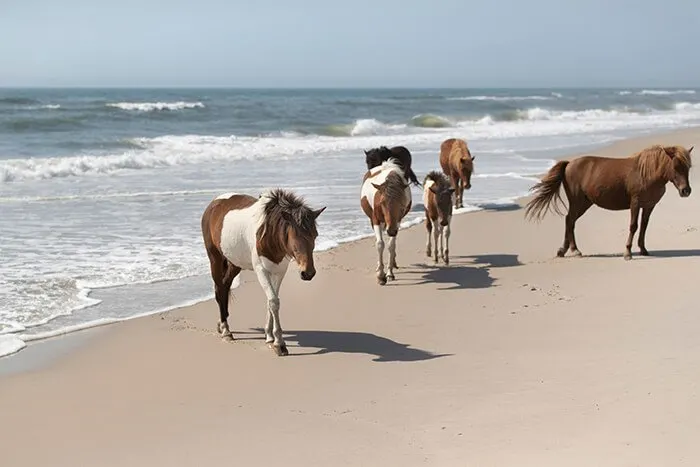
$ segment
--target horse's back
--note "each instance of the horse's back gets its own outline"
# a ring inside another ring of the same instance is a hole
[[[613,158],[597,156],[583,156],[570,161],[565,170],[565,178],[568,192],[575,197],[583,195],[591,202],[605,209],[612,210],[621,210],[628,209],[630,204],[630,189],[635,183],[634,174],[635,160],[628,158]]]
[[[221,242],[224,219],[229,212],[242,210],[250,207],[256,203],[257,199],[249,195],[243,194],[229,193],[219,196],[211,201],[203,213],[201,221],[202,225],[202,231],[207,249],[213,248],[221,250]]]
[[[439,161],[442,168],[445,173],[449,175],[449,156],[451,153],[453,145],[456,140],[455,138],[449,138],[442,142],[440,148],[440,154]]]

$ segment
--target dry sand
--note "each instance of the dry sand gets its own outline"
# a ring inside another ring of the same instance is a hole
[[[292,268],[281,288],[281,318],[291,356],[279,359],[266,347],[259,330],[265,319],[265,297],[251,273],[237,292],[230,322],[238,341],[224,344],[214,333],[218,312],[211,302],[110,326],[83,342],[80,349],[0,378],[0,465],[5,466],[207,466],[211,465],[368,466],[655,466],[700,465],[700,338],[700,311],[697,298],[700,263],[700,192],[682,200],[672,185],[651,219],[646,245],[654,256],[626,262],[621,258],[630,214],[592,209],[577,224],[577,239],[584,258],[554,258],[563,236],[563,219],[551,214],[540,224],[524,222],[522,208],[457,216],[453,221],[452,266],[436,267],[424,256],[425,230],[419,225],[398,235],[398,280],[381,289],[374,280],[376,254],[372,239],[354,242],[317,256],[317,277],[305,284]],[[596,153],[623,157],[655,142],[700,146],[700,130],[688,130],[674,134],[626,141]],[[10,359],[42,352],[40,343]],[[700,190],[696,168],[690,174],[695,190]]]

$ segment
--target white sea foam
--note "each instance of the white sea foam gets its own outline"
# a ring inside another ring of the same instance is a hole
[[[514,121],[499,121],[489,116],[476,120],[451,122],[454,128],[418,128],[408,129],[406,125],[392,125],[372,119],[359,120],[353,124],[348,137],[288,134],[284,136],[248,137],[192,135],[170,135],[153,138],[138,138],[131,142],[141,148],[115,154],[23,159],[6,159],[0,161],[0,182],[49,179],[63,177],[93,175],[109,175],[128,170],[148,169],[226,161],[268,159],[295,159],[342,152],[356,152],[381,145],[437,145],[448,136],[462,132],[471,140],[506,139],[520,137],[549,136],[600,133],[627,130],[671,128],[700,122],[700,109],[697,104],[678,103],[673,111],[643,114],[614,110],[593,109],[580,111],[557,111],[536,107],[518,112]]]
[[[689,95],[696,94],[696,90],[649,90],[645,89],[637,93],[640,95],[673,95],[684,94]]]
[[[10,334],[0,335],[0,357],[10,355],[17,352],[26,347],[25,341],[14,335]]]
[[[205,108],[204,104],[201,102],[189,102],[179,101],[177,102],[129,102],[107,103],[105,106],[128,111],[138,111],[142,112],[159,111],[167,110],[172,111],[200,108]]]

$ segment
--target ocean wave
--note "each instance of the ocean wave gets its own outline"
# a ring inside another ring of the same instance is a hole
[[[424,128],[445,128],[453,126],[453,122],[452,122],[447,118],[439,115],[429,114],[421,114],[414,116],[411,120],[411,125],[415,127]]]
[[[407,125],[401,124],[387,124],[375,119],[359,119],[350,124],[343,124],[329,125],[321,129],[321,136],[334,136],[338,137],[349,136],[360,136],[379,135],[399,132],[405,129]],[[282,136],[299,136],[299,133],[289,132],[283,132]]]
[[[674,105],[674,109],[680,111],[696,110],[700,110],[700,103],[679,102]]]
[[[687,95],[696,94],[696,90],[649,90],[645,89],[637,93],[639,95],[672,95],[685,94]]]
[[[202,108],[206,106],[201,102],[189,102],[179,101],[177,102],[129,102],[107,103],[105,106],[127,111],[151,112],[152,111],[173,111],[189,109]]]
[[[17,132],[51,132],[68,131],[78,129],[84,127],[83,119],[79,117],[57,117],[39,118],[22,118],[13,120],[6,123],[5,126],[12,131]]]
[[[22,97],[6,97],[4,98],[0,98],[0,105],[24,105],[37,104],[40,102],[34,99]]]
[[[453,97],[447,97],[446,100],[459,101],[490,101],[499,102],[522,101],[533,101],[531,100],[539,101],[550,100],[554,98],[563,98],[562,94],[553,92],[550,96],[535,95],[525,96],[497,96],[481,95],[475,96]]]

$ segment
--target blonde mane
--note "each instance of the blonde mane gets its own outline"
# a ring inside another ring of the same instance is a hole
[[[651,182],[655,181],[662,177],[670,178],[673,171],[673,161],[677,159],[686,169],[690,169],[692,163],[690,155],[686,149],[680,146],[674,146],[664,147],[660,145],[656,145],[644,149],[631,157],[637,159],[638,169],[642,180],[645,184]],[[672,153],[673,157],[669,157]]]

